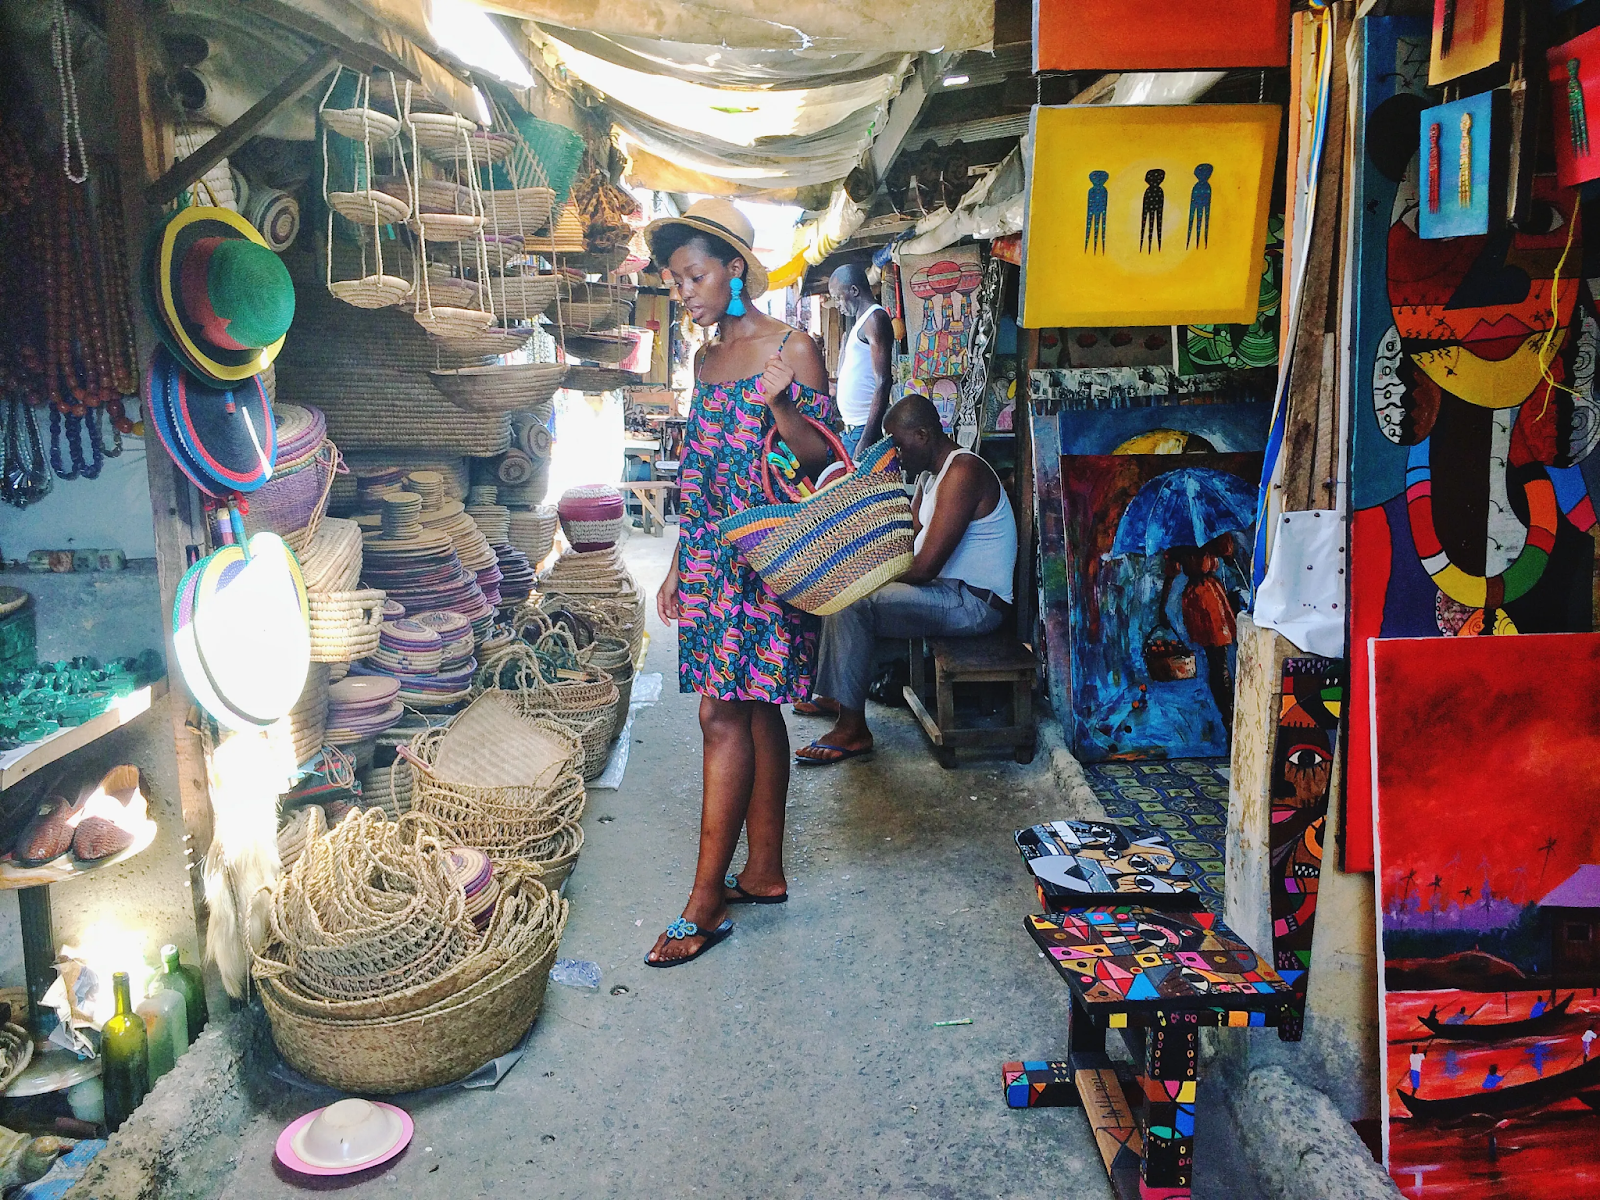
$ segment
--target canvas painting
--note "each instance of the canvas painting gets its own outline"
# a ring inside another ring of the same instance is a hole
[[[1070,681],[1073,749],[1080,759],[1209,757],[1227,755],[1231,725],[1236,614],[1249,604],[1250,554],[1261,453],[1063,455],[1060,465],[1071,664],[1061,673]]]
[[[1162,70],[1286,66],[1289,48],[1289,6],[1270,0],[1217,0],[1202,9],[1176,0],[1147,0],[1133,7],[1120,0],[1034,0],[1034,71],[1113,70]]]
[[[1174,366],[1174,329],[1170,326],[1100,326],[1040,331],[1040,365],[1046,365],[1046,334],[1058,344],[1057,364],[1075,368]]]
[[[1365,643],[1372,638],[1587,632],[1595,626],[1595,520],[1592,497],[1600,479],[1600,402],[1594,393],[1600,324],[1581,272],[1584,232],[1575,193],[1550,176],[1534,177],[1536,223],[1488,235],[1426,241],[1418,236],[1420,114],[1425,108],[1421,23],[1394,18],[1365,20],[1365,72],[1358,111],[1364,124],[1356,209],[1360,214],[1353,334],[1358,402],[1352,405],[1350,634],[1352,686],[1344,856],[1346,870],[1372,869],[1371,785]]]
[[[1487,234],[1505,212],[1503,166],[1508,161],[1503,147],[1498,145],[1504,131],[1506,91],[1499,89],[1423,110],[1420,119],[1419,192],[1418,235],[1425,239]]]
[[[1268,403],[1220,404],[1172,404],[1164,406],[1087,411],[1066,409],[1058,414],[1060,453],[1067,455],[1152,454],[1205,454],[1261,450],[1265,443],[1270,407]]]
[[[1047,412],[1062,409],[1097,410],[1158,407],[1171,405],[1251,403],[1271,400],[1274,387],[1274,372],[1219,371],[1200,375],[1183,375],[1168,367],[1069,369],[1043,369],[1030,372],[1030,394]]]
[[[902,304],[911,360],[911,379],[926,384],[938,379],[958,379],[964,371],[970,334],[978,314],[978,292],[983,276],[983,266],[977,246],[954,247],[931,256],[907,256],[900,261]]]
[[[1271,865],[1269,890],[1273,922],[1273,966],[1294,989],[1298,1004],[1278,1027],[1282,1040],[1300,1040],[1307,991],[1337,730],[1343,707],[1346,671],[1344,661],[1315,657],[1300,657],[1285,660],[1271,781],[1269,849]]]
[[[1024,327],[1251,323],[1257,315],[1271,184],[1282,112],[1276,105],[1219,105],[1034,108],[1020,320]]]
[[[1178,367],[1180,374],[1189,375],[1225,370],[1276,368],[1279,361],[1279,337],[1283,256],[1283,215],[1275,213],[1269,220],[1256,315],[1252,324],[1220,324],[1179,326],[1177,332]]]
[[[1600,634],[1380,640],[1371,643],[1371,697],[1376,771],[1384,1113],[1387,1168],[1404,1196],[1533,1200],[1594,1194],[1600,1177],[1600,1046],[1600,799],[1587,766],[1600,754]]]
[[[1436,86],[1494,65],[1501,60],[1505,38],[1506,0],[1434,0],[1430,63],[1428,82]]]
[[[1564,186],[1573,186],[1600,177],[1600,123],[1595,119],[1600,113],[1600,28],[1596,28],[1547,51],[1550,101],[1558,181]]]

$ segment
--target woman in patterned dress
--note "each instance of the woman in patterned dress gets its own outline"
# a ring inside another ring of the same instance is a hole
[[[696,356],[696,382],[679,469],[681,512],[678,553],[656,600],[661,620],[679,627],[680,691],[699,694],[704,750],[702,826],[695,882],[683,914],[662,933],[645,962],[662,968],[688,962],[731,934],[730,903],[782,903],[788,898],[782,856],[790,748],[780,706],[808,697],[816,633],[814,620],[780,602],[736,552],[717,537],[716,520],[765,501],[757,464],[764,438],[773,425],[808,475],[815,477],[831,458],[826,443],[805,416],[833,424],[823,355],[811,338],[745,304],[766,290],[766,274],[749,246],[754,232],[745,216],[727,200],[701,200],[680,217],[657,221],[647,231],[654,260],[669,271],[679,299],[698,326],[717,328],[717,338]],[[748,861],[741,875],[727,873],[742,829],[748,830]]]

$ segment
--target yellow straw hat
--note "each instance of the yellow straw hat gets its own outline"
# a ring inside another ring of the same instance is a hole
[[[664,228],[675,225],[688,227],[729,245],[745,262],[745,295],[751,299],[757,299],[768,290],[768,272],[756,256],[752,247],[754,232],[751,222],[735,204],[725,199],[706,198],[694,202],[682,216],[662,218],[650,223],[644,231],[653,253],[656,235]],[[658,262],[659,267],[667,264]]]

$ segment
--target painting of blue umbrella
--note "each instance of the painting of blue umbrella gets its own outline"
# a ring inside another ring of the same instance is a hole
[[[1260,452],[1062,455],[1060,465],[1068,582],[1071,718],[1073,749],[1083,761],[1208,757],[1229,753],[1237,614],[1250,606],[1250,555],[1262,456]]]

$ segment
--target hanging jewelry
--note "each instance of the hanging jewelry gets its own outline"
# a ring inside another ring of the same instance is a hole
[[[68,179],[77,184],[86,183],[88,169],[79,117],[78,99],[72,57],[71,37],[65,0],[55,0],[50,23],[52,61],[57,75],[61,107],[62,150],[63,172]],[[75,173],[72,162],[75,147],[78,168]]]
[[[1581,64],[1579,59],[1574,58],[1567,61],[1567,97],[1569,116],[1571,145],[1575,156],[1587,156],[1590,150],[1589,135],[1585,104],[1579,73]]]
[[[1471,206],[1472,192],[1472,143],[1471,136],[1472,118],[1470,113],[1463,113],[1460,119],[1460,144],[1458,166],[1458,200],[1460,207],[1467,208]]]
[[[731,298],[727,308],[727,315],[738,317],[746,315],[747,309],[742,297],[744,289],[744,282],[741,277],[735,275],[730,282]]]
[[[1440,207],[1441,133],[1441,125],[1436,122],[1430,125],[1429,136],[1428,167],[1429,176],[1428,189],[1428,211],[1437,213]]]

